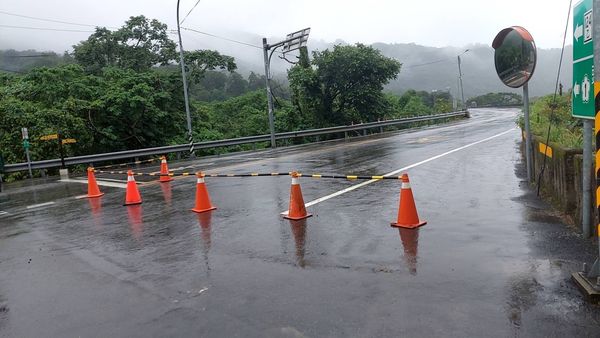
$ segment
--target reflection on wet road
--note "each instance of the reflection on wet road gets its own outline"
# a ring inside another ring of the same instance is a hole
[[[306,337],[487,336],[594,336],[600,319],[597,309],[586,304],[568,278],[595,249],[549,213],[548,206],[538,201],[525,185],[519,148],[519,131],[514,128],[516,110],[473,109],[471,118],[446,125],[353,140],[207,158],[171,165],[219,173],[284,172],[295,170],[306,173],[380,175],[422,162],[408,169],[419,215],[429,222],[422,228],[410,230],[389,227],[397,214],[400,182],[390,179],[356,187],[358,181],[300,178],[305,202],[351,189],[308,207],[313,217],[298,221],[283,219],[279,213],[289,207],[290,177],[205,178],[211,200],[219,209],[204,213],[193,213],[196,177],[180,177],[170,183],[144,182],[138,186],[144,202],[140,205],[124,207],[124,188],[101,186],[104,196],[96,199],[76,199],[85,192],[86,185],[48,180],[9,185],[0,196],[0,238],[0,336],[19,337],[107,336]],[[99,175],[99,179],[125,179]]]

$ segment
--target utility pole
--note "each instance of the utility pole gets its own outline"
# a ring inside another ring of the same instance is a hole
[[[270,58],[268,54],[269,46],[266,38],[263,38],[263,46],[265,69],[266,86],[268,105],[268,113],[270,132],[270,136],[271,148],[276,148],[275,132],[274,125],[274,109],[273,104],[272,91],[270,81]]]
[[[461,102],[463,110],[465,108],[465,104],[463,86],[462,77],[461,64],[461,60],[460,55],[457,56],[458,60],[459,79],[460,93],[461,91]],[[465,52],[466,53],[468,50],[465,51]]]
[[[270,134],[271,147],[276,148],[274,121],[274,112],[273,99],[271,85],[270,61],[273,54],[278,47],[283,47],[284,58],[286,53],[293,51],[306,46],[307,40],[310,32],[310,28],[307,28],[291,33],[287,35],[285,40],[272,44],[268,44],[266,38],[263,38],[263,47],[265,70],[266,86],[268,105],[268,111]]]
[[[180,61],[182,76],[184,95],[186,114],[188,134],[188,141],[190,145],[189,151],[190,153],[190,157],[195,157],[194,148],[194,143],[192,129],[191,118],[189,106],[188,87],[186,76],[185,64],[184,59],[184,53],[180,29],[179,10],[180,0],[177,0],[177,13],[176,17],[177,21],[177,28],[179,43]]]

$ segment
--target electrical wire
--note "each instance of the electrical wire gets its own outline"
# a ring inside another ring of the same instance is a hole
[[[445,58],[434,61],[429,62],[421,64],[412,65],[408,65],[403,67],[404,69],[408,69],[420,67],[448,61],[452,60],[458,56],[462,56],[463,55],[469,51],[469,49],[466,50],[462,52],[462,53],[455,56]]]
[[[51,19],[36,17],[12,13],[4,11],[0,11],[0,15],[1,14],[12,16],[25,18],[29,19],[42,21],[72,25],[88,27],[98,27],[98,25],[87,24],[77,23],[65,21]],[[119,29],[116,27],[112,27],[106,26],[106,28],[117,29]]]
[[[197,2],[195,4],[186,15],[180,23],[180,24],[184,24],[183,23],[191,13],[194,10],[201,0],[197,0]]]
[[[546,140],[545,144],[548,145],[549,143],[550,133],[553,119],[556,108],[556,99],[559,85],[560,75],[561,70],[565,46],[569,21],[571,13],[572,0],[569,0],[569,7],[564,33],[560,59],[558,67],[557,75],[556,80],[555,89],[553,97],[547,132]],[[546,163],[547,153],[548,146],[545,147],[543,160],[542,167],[538,176],[537,185],[537,195],[539,198],[541,183],[541,179],[546,167]]]
[[[12,73],[25,74],[25,72],[20,71],[12,70],[1,68],[0,67],[0,71],[3,71]]]
[[[213,37],[219,39],[235,43],[255,48],[260,49],[262,49],[262,47],[248,43],[228,38],[209,33],[189,28],[185,27],[181,27],[181,29],[193,32],[204,35]]]
[[[58,56],[55,54],[40,54],[38,55],[2,55],[2,57],[7,58],[21,58],[38,57],[45,57]]]
[[[0,27],[5,28],[23,29],[36,30],[52,31],[71,32],[79,32],[90,33],[94,33],[94,31],[82,30],[61,29],[48,28],[40,27],[19,26],[6,25],[0,25]]]

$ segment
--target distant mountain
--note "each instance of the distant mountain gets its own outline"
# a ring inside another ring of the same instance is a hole
[[[480,44],[463,47],[429,47],[411,43],[376,43],[372,45],[385,55],[400,61],[403,65],[398,78],[387,85],[385,90],[396,93],[401,93],[409,89],[424,90],[449,90],[456,98],[460,95],[457,89],[458,77],[457,55],[462,54],[466,49],[470,50],[461,56],[465,99],[491,92],[511,92],[520,93],[521,89],[514,90],[505,86],[499,81],[494,68],[494,51],[490,46]],[[182,30],[185,50],[200,49],[213,49],[225,54],[235,57],[239,72],[245,77],[252,71],[258,74],[264,74],[264,65],[262,48],[262,37],[251,33],[229,32],[225,31],[220,33],[223,37],[232,37],[242,44],[192,32]],[[560,57],[560,49],[538,49],[538,64],[529,86],[530,96],[538,96],[554,92],[556,76]],[[571,87],[572,77],[572,46],[566,46],[560,81],[566,91]],[[274,77],[282,83],[287,83],[286,71],[292,65],[281,58],[279,53],[274,53],[271,66]],[[15,52],[11,51],[0,55],[0,65],[4,70],[17,71],[20,67],[15,64],[33,63],[34,59],[12,58],[10,54]],[[343,41],[328,42],[316,39],[309,39],[308,48],[312,51],[330,48],[337,44],[347,44]],[[267,42],[272,43],[283,39],[283,37],[270,37]],[[288,60],[294,61],[296,56],[288,55]],[[36,51],[27,51],[22,54],[31,54]]]
[[[387,85],[385,90],[398,93],[411,89],[431,91],[432,90],[450,90],[453,95],[457,94],[458,73],[457,56],[469,48],[469,51],[461,56],[464,92],[465,98],[481,95],[490,92],[510,92],[521,93],[521,89],[511,89],[502,84],[496,74],[494,66],[494,50],[489,46],[481,44],[472,45],[461,48],[455,47],[429,47],[411,43],[375,43],[371,45],[378,49],[385,55],[401,62],[403,66],[397,79]],[[251,71],[264,74],[264,67],[262,50],[258,48],[246,47],[210,37],[196,35],[190,43],[185,43],[187,48],[203,48],[216,49],[221,52],[235,57],[240,73],[247,75]],[[561,49],[537,49],[538,61],[535,72],[529,86],[530,96],[537,96],[553,93],[559,64]],[[571,87],[572,77],[572,46],[566,46],[564,55],[560,80],[566,91]],[[275,78],[285,79],[285,71],[292,65],[278,58],[276,53],[272,59],[272,71]],[[310,51],[327,49],[336,44],[346,44],[346,42],[339,40],[332,43],[321,40],[309,39],[308,47]],[[258,46],[262,46],[262,37],[251,34],[229,32],[230,36],[236,36],[236,39]],[[267,39],[270,43],[282,40],[284,37],[274,37]],[[294,60],[293,56],[287,58]]]

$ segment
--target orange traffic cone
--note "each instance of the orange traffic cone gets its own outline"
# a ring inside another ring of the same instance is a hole
[[[94,168],[90,167],[89,166],[87,170],[88,178],[88,192],[87,197],[90,198],[95,198],[104,195],[104,193],[101,193],[95,178],[94,172]]]
[[[308,214],[306,210],[302,195],[301,188],[299,183],[299,179],[300,175],[296,172],[291,172],[292,180],[290,196],[290,201],[289,205],[288,214],[284,216],[284,218],[294,220],[298,220],[310,217],[313,214]]]
[[[420,221],[418,216],[409,181],[408,175],[405,172],[402,176],[402,184],[400,196],[400,200],[398,214],[397,222],[390,224],[394,227],[405,228],[416,228],[424,225],[428,222],[424,221]]]
[[[135,181],[132,170],[128,170],[128,173],[126,192],[125,206],[132,205],[141,204],[142,200]]]
[[[159,181],[163,183],[165,182],[169,182],[173,180],[173,178],[169,176],[169,172],[167,163],[165,155],[161,157],[161,162],[160,177]]]
[[[195,207],[191,210],[195,212],[200,213],[216,209],[211,203],[210,199],[205,183],[204,179],[205,175],[201,172],[196,173],[197,178],[197,182],[196,197]]]

